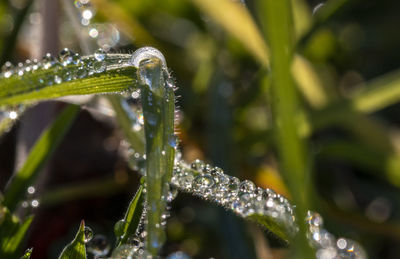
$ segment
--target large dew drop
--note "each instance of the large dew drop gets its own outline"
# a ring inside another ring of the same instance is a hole
[[[84,229],[84,239],[85,243],[88,243],[93,237],[93,232],[91,228],[87,226],[85,226]]]
[[[130,64],[137,68],[139,68],[140,63],[144,60],[153,58],[157,58],[161,60],[163,68],[167,69],[167,66],[165,58],[161,52],[157,49],[152,47],[144,47],[138,49],[132,54],[132,58],[130,60]]]

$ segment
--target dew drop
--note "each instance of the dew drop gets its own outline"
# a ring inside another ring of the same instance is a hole
[[[177,137],[173,134],[171,134],[168,138],[168,143],[171,147],[176,148],[177,146]]]
[[[30,195],[35,193],[35,188],[33,186],[29,186],[27,189],[28,194],[30,194]]]
[[[38,200],[37,199],[33,199],[30,204],[31,204],[32,209],[33,208],[35,208],[39,207],[39,203],[40,204]]]
[[[11,62],[7,61],[3,66],[2,68],[2,72],[4,77],[7,78],[11,77],[13,74],[13,66]]]
[[[193,188],[194,188],[200,192],[203,193],[208,193],[215,183],[213,179],[210,175],[200,175],[193,179]]]
[[[190,165],[193,170],[199,171],[203,171],[203,170],[205,167],[205,163],[202,161],[198,159],[195,160],[195,161],[190,164],[192,165]]]
[[[54,77],[54,81],[57,85],[58,84],[62,83],[62,79],[59,75],[55,75]]]
[[[73,63],[74,52],[73,52],[67,48],[64,48],[64,49],[60,51],[59,56],[59,61],[63,66],[67,66]]]
[[[100,48],[100,49],[97,50],[94,54],[95,59],[98,61],[103,61],[105,60],[107,55],[106,51]]]
[[[106,62],[104,61],[94,61],[92,65],[92,67],[95,73],[101,73],[105,71],[106,71]]]
[[[144,60],[154,58],[161,60],[162,64],[162,65],[165,69],[167,67],[165,58],[161,52],[157,49],[152,47],[144,47],[138,49],[133,53],[131,58],[130,60],[130,64],[137,68],[139,68],[140,63]]]
[[[82,63],[82,61],[80,55],[77,53],[73,55],[71,60],[73,64],[77,65],[81,65]]]
[[[87,243],[91,240],[92,240],[93,236],[93,232],[91,228],[87,226],[85,226],[84,229],[84,242]]]
[[[109,252],[111,247],[109,241],[108,243],[108,239],[103,235],[95,235],[87,244],[87,251],[95,256],[99,257],[106,256]]]
[[[42,59],[42,65],[44,69],[48,69],[52,67],[53,66],[55,62],[55,58],[49,53],[46,53],[44,57]]]

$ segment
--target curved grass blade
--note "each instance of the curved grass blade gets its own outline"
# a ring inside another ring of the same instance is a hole
[[[18,204],[25,197],[26,189],[33,182],[43,167],[57,147],[72,124],[79,110],[79,107],[74,105],[70,105],[64,109],[60,115],[56,119],[41,135],[31,150],[25,163],[21,169],[15,175],[8,186],[4,195],[3,205],[7,206],[12,211],[16,208]]]
[[[105,59],[102,61],[97,60],[94,56],[85,56],[76,64],[71,63],[64,66],[62,63],[44,59],[41,64],[31,65],[27,65],[23,67],[18,67],[13,70],[9,70],[0,77],[0,106],[18,104],[22,103],[55,98],[72,95],[78,95],[108,93],[114,93],[127,90],[131,87],[135,87],[134,82],[136,78],[136,68],[129,63],[131,55],[125,54],[107,54]]]
[[[117,234],[122,237],[121,238],[121,239],[117,241],[117,248],[121,245],[126,244],[128,240],[128,238],[134,235],[139,224],[140,220],[143,210],[143,185],[140,185],[140,186],[134,197],[130,203],[125,215],[124,220],[123,228],[121,232]]]
[[[64,248],[59,257],[59,259],[86,259],[86,255],[85,238],[84,230],[85,224],[83,220],[82,220],[77,234],[76,235],[73,241]]]

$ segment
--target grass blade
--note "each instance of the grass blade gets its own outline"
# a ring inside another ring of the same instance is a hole
[[[146,145],[146,181],[147,187],[146,200],[148,208],[147,218],[148,222],[146,226],[147,229],[146,246],[150,254],[157,255],[158,250],[165,240],[165,234],[162,228],[156,226],[161,226],[162,214],[166,207],[165,195],[167,194],[172,173],[174,160],[175,146],[170,144],[171,140],[175,140],[174,131],[175,101],[173,88],[168,86],[166,79],[164,75],[168,72],[164,70],[162,62],[159,58],[148,58],[140,61],[139,67],[139,71],[141,83],[141,97],[143,108],[144,121]]]
[[[143,211],[143,185],[140,185],[140,186],[134,197],[130,203],[128,209],[125,214],[123,227],[122,232],[117,234],[122,237],[121,238],[117,243],[117,247],[121,245],[126,244],[128,240],[128,238],[134,235],[139,224],[140,219]]]
[[[28,217],[25,221],[21,224],[19,219],[15,216],[5,207],[1,206],[0,211],[1,220],[0,227],[0,258],[18,258],[17,254],[22,242],[24,239],[27,230],[32,222],[33,216]]]
[[[266,67],[269,65],[269,52],[268,47],[265,43],[254,21],[245,6],[238,2],[227,0],[221,0],[217,1],[211,0],[193,0],[193,3],[202,11],[207,14],[216,21],[243,44],[256,59],[261,64]]]
[[[306,182],[309,169],[307,165],[308,160],[306,156],[304,140],[300,137],[298,130],[298,121],[292,119],[302,110],[291,73],[291,69],[293,45],[293,32],[290,1],[286,0],[279,1],[269,0],[259,0],[259,10],[264,11],[260,14],[271,49],[271,69],[272,87],[271,91],[272,99],[272,109],[274,113],[277,146],[280,158],[280,163],[285,181],[292,195],[296,208],[296,216],[298,219],[299,233],[294,243],[294,252],[298,258],[313,258],[313,253],[309,246],[305,235],[306,231],[306,226],[302,219],[305,219],[307,207],[309,207],[307,193],[307,186]]]
[[[16,173],[5,192],[3,204],[9,208],[11,212],[16,208],[18,203],[24,198],[26,191],[25,191],[28,186],[33,183],[38,174],[50,157],[72,124],[79,110],[79,107],[74,105],[68,105],[57,118],[42,134],[31,150],[25,163],[18,173]]]
[[[4,74],[0,81],[0,105],[2,106],[55,98],[71,95],[77,95],[94,94],[112,92],[112,93],[124,91],[135,86],[131,84],[136,78],[136,69],[129,62],[131,55],[125,54],[108,54],[104,62],[96,60],[93,56],[82,57],[81,63],[64,66],[59,63],[55,63],[50,67],[45,69],[43,65],[39,66],[36,70],[30,72],[26,72],[21,76],[17,74],[23,68],[19,68],[12,75],[6,78]],[[31,71],[32,67],[28,66]],[[42,63],[46,64],[44,60]]]
[[[64,248],[59,257],[59,259],[86,259],[86,255],[85,238],[84,230],[85,224],[83,220],[82,220],[77,234],[76,235],[73,241]]]

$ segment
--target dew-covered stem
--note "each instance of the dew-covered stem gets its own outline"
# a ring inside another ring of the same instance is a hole
[[[147,186],[146,197],[147,204],[146,247],[149,253],[156,256],[165,239],[165,234],[162,228],[162,214],[166,207],[166,194],[168,191],[170,179],[171,179],[174,159],[174,146],[169,144],[169,140],[174,134],[174,94],[172,88],[167,87],[165,75],[168,75],[162,60],[156,57],[140,59],[138,73],[139,82],[141,86],[141,97],[143,109],[144,122],[146,146],[146,182]]]

